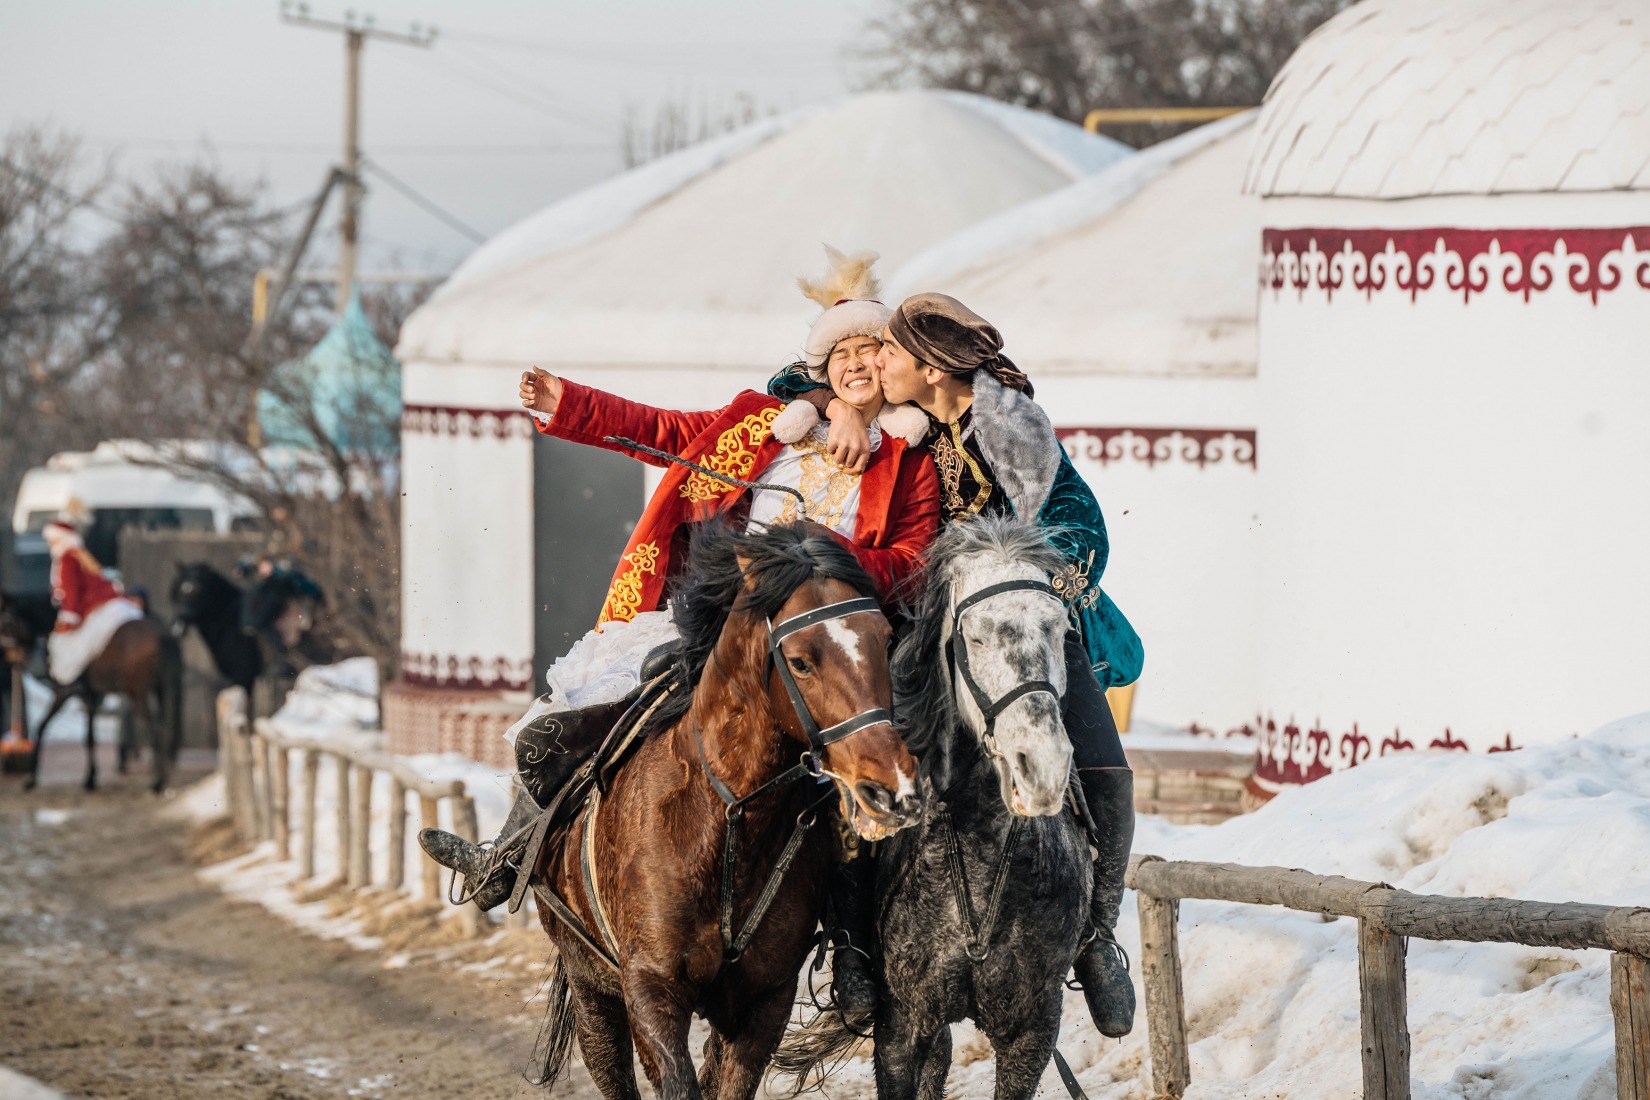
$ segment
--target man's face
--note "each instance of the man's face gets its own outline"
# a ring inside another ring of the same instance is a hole
[[[926,379],[927,370],[913,355],[899,344],[886,326],[882,333],[876,360],[885,399],[892,403],[916,402],[920,405],[931,388]]]
[[[835,395],[860,410],[878,407],[883,403],[883,394],[877,371],[877,357],[880,345],[878,338],[870,336],[851,336],[837,342],[827,360],[827,380]]]

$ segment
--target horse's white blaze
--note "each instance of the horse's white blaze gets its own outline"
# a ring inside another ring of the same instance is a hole
[[[830,619],[823,624],[828,636],[845,651],[857,669],[862,664],[864,659],[861,649],[861,635],[850,629],[842,619]]]
[[[915,794],[915,786],[912,777],[902,770],[896,770],[898,782],[895,794],[896,802],[902,802]]]

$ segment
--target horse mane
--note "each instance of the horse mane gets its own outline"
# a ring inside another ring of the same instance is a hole
[[[953,579],[960,561],[983,556],[1007,566],[1020,563],[1052,576],[1064,563],[1063,556],[1048,540],[1044,529],[1011,517],[975,517],[947,525],[931,547],[924,567],[907,579],[904,594],[915,625],[897,644],[890,666],[893,683],[896,724],[911,751],[926,761],[934,754],[935,776],[941,780],[949,774],[949,756],[958,717],[953,695],[950,662],[942,658],[941,644],[951,616]]]
[[[691,540],[687,571],[669,602],[681,637],[677,645],[677,665],[690,687],[696,687],[732,612],[771,619],[799,587],[811,580],[837,580],[847,584],[862,596],[876,597],[874,582],[851,552],[818,525],[806,522],[787,523],[743,533],[725,519],[699,525]],[[692,691],[676,693],[656,711],[648,729],[665,729],[690,710]],[[741,558],[750,564],[742,569]]]
[[[37,638],[50,635],[54,627],[57,613],[49,593],[20,592],[0,591],[0,614],[7,614],[12,616],[29,630]]]

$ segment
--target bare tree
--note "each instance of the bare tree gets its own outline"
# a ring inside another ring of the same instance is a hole
[[[892,12],[872,21],[872,87],[925,86],[970,91],[1080,122],[1094,108],[1204,106],[1245,106],[1258,104],[1279,68],[1306,34],[1353,0],[894,0]],[[1139,147],[1173,135],[1179,127],[1163,124],[1131,124],[1103,128],[1103,132]]]
[[[715,104],[703,99],[695,106],[685,93],[675,98],[663,100],[655,106],[651,121],[645,120],[642,108],[634,103],[627,105],[621,124],[621,140],[626,168],[633,168],[711,137],[735,130],[773,112],[760,110],[753,96],[742,92],[725,104]]]
[[[10,132],[0,146],[0,516],[8,525],[16,488],[22,473],[56,451],[90,445],[104,433],[84,410],[89,363],[100,351],[99,310],[80,243],[87,233],[85,222],[104,184],[100,181],[79,192],[74,181],[81,160],[78,144],[72,138],[35,127]]]

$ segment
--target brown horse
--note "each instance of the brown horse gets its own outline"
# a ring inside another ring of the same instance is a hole
[[[86,711],[87,770],[84,782],[85,790],[96,789],[95,717],[105,697],[118,694],[126,697],[151,749],[154,780],[151,789],[158,793],[166,787],[181,742],[182,662],[178,641],[155,619],[143,618],[121,624],[104,650],[72,685],[53,685],[55,700],[36,728],[25,788],[37,786],[41,739],[48,724],[71,698],[80,699]],[[32,622],[8,601],[0,600],[0,646],[27,653],[42,636],[41,624]]]
[[[543,851],[536,868],[542,921],[556,947],[543,1084],[554,1082],[575,1029],[588,1071],[609,1100],[639,1098],[632,1049],[660,1097],[747,1100],[754,1095],[787,1021],[822,904],[833,829],[806,827],[833,792],[819,786],[828,776],[845,818],[863,838],[881,839],[920,818],[915,762],[889,722],[888,622],[877,607],[871,580],[848,551],[816,524],[791,524],[739,537],[721,529],[697,540],[687,582],[673,600],[688,691],[682,690],[655,717],[638,751]],[[695,1012],[712,1026],[697,1079],[687,1037]]]

